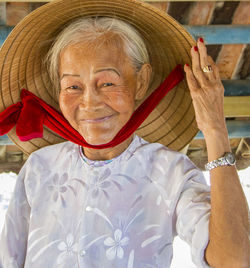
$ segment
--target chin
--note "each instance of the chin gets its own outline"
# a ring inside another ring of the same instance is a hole
[[[89,136],[85,135],[82,135],[87,143],[93,145],[98,145],[105,144],[111,141],[114,137],[114,135],[110,136],[112,135],[103,137],[98,136],[100,137],[96,136],[91,137],[88,135]]]

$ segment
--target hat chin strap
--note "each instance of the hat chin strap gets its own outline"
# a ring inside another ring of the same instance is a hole
[[[43,138],[43,125],[44,125],[65,139],[73,142],[84,147],[99,149],[113,147],[121,143],[131,136],[158,104],[162,98],[184,78],[184,73],[181,65],[177,65],[160,86],[150,94],[147,98],[134,112],[127,123],[122,128],[113,139],[113,140],[105,144],[95,145],[88,144],[84,139],[69,123],[62,114],[29,91],[24,89],[21,92],[21,101],[8,107],[7,109],[0,113],[0,136],[8,133],[16,124],[16,133],[21,141],[28,141],[34,138]]]

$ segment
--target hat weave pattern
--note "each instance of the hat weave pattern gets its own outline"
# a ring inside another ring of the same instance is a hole
[[[22,88],[27,89],[54,107],[59,110],[58,100],[53,95],[52,85],[47,71],[43,63],[43,59],[52,43],[59,32],[72,21],[80,17],[88,17],[105,16],[117,18],[129,23],[139,31],[143,38],[147,47],[153,71],[151,84],[146,96],[138,105],[160,84],[177,64],[191,63],[190,49],[195,43],[190,34],[177,22],[167,14],[146,3],[134,0],[56,0],[40,7],[27,16],[13,29],[0,50],[0,75],[1,79],[0,98],[0,112],[12,104],[20,101],[20,93]],[[183,81],[164,97],[160,103],[139,128],[136,133],[149,142],[158,142],[175,150],[180,150],[191,141],[198,131],[195,118],[192,102],[186,82]],[[27,155],[41,147],[65,141],[50,129],[44,128],[44,137],[26,142],[21,142],[16,135],[15,128],[7,134]]]

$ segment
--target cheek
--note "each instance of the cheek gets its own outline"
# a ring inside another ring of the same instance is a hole
[[[70,98],[67,95],[67,94],[60,93],[59,98],[59,104],[61,111],[66,119],[68,120],[72,118],[74,113],[74,101]]]
[[[113,92],[106,95],[109,103],[107,103],[110,107],[120,113],[127,113],[133,111],[135,106],[134,97],[131,93],[125,92]]]

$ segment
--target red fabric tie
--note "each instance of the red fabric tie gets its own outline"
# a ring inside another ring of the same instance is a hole
[[[108,144],[94,145],[88,144],[84,139],[69,123],[62,114],[29,91],[24,89],[21,92],[21,102],[12,105],[5,110],[0,115],[0,136],[8,133],[16,124],[16,133],[21,141],[27,141],[35,138],[39,138],[43,137],[43,125],[44,125],[65,139],[71,141],[84,147],[99,149],[113,147],[121,143],[131,136],[158,104],[162,98],[184,78],[183,70],[181,65],[177,65],[175,68],[164,81],[134,112],[128,121],[112,140]]]

